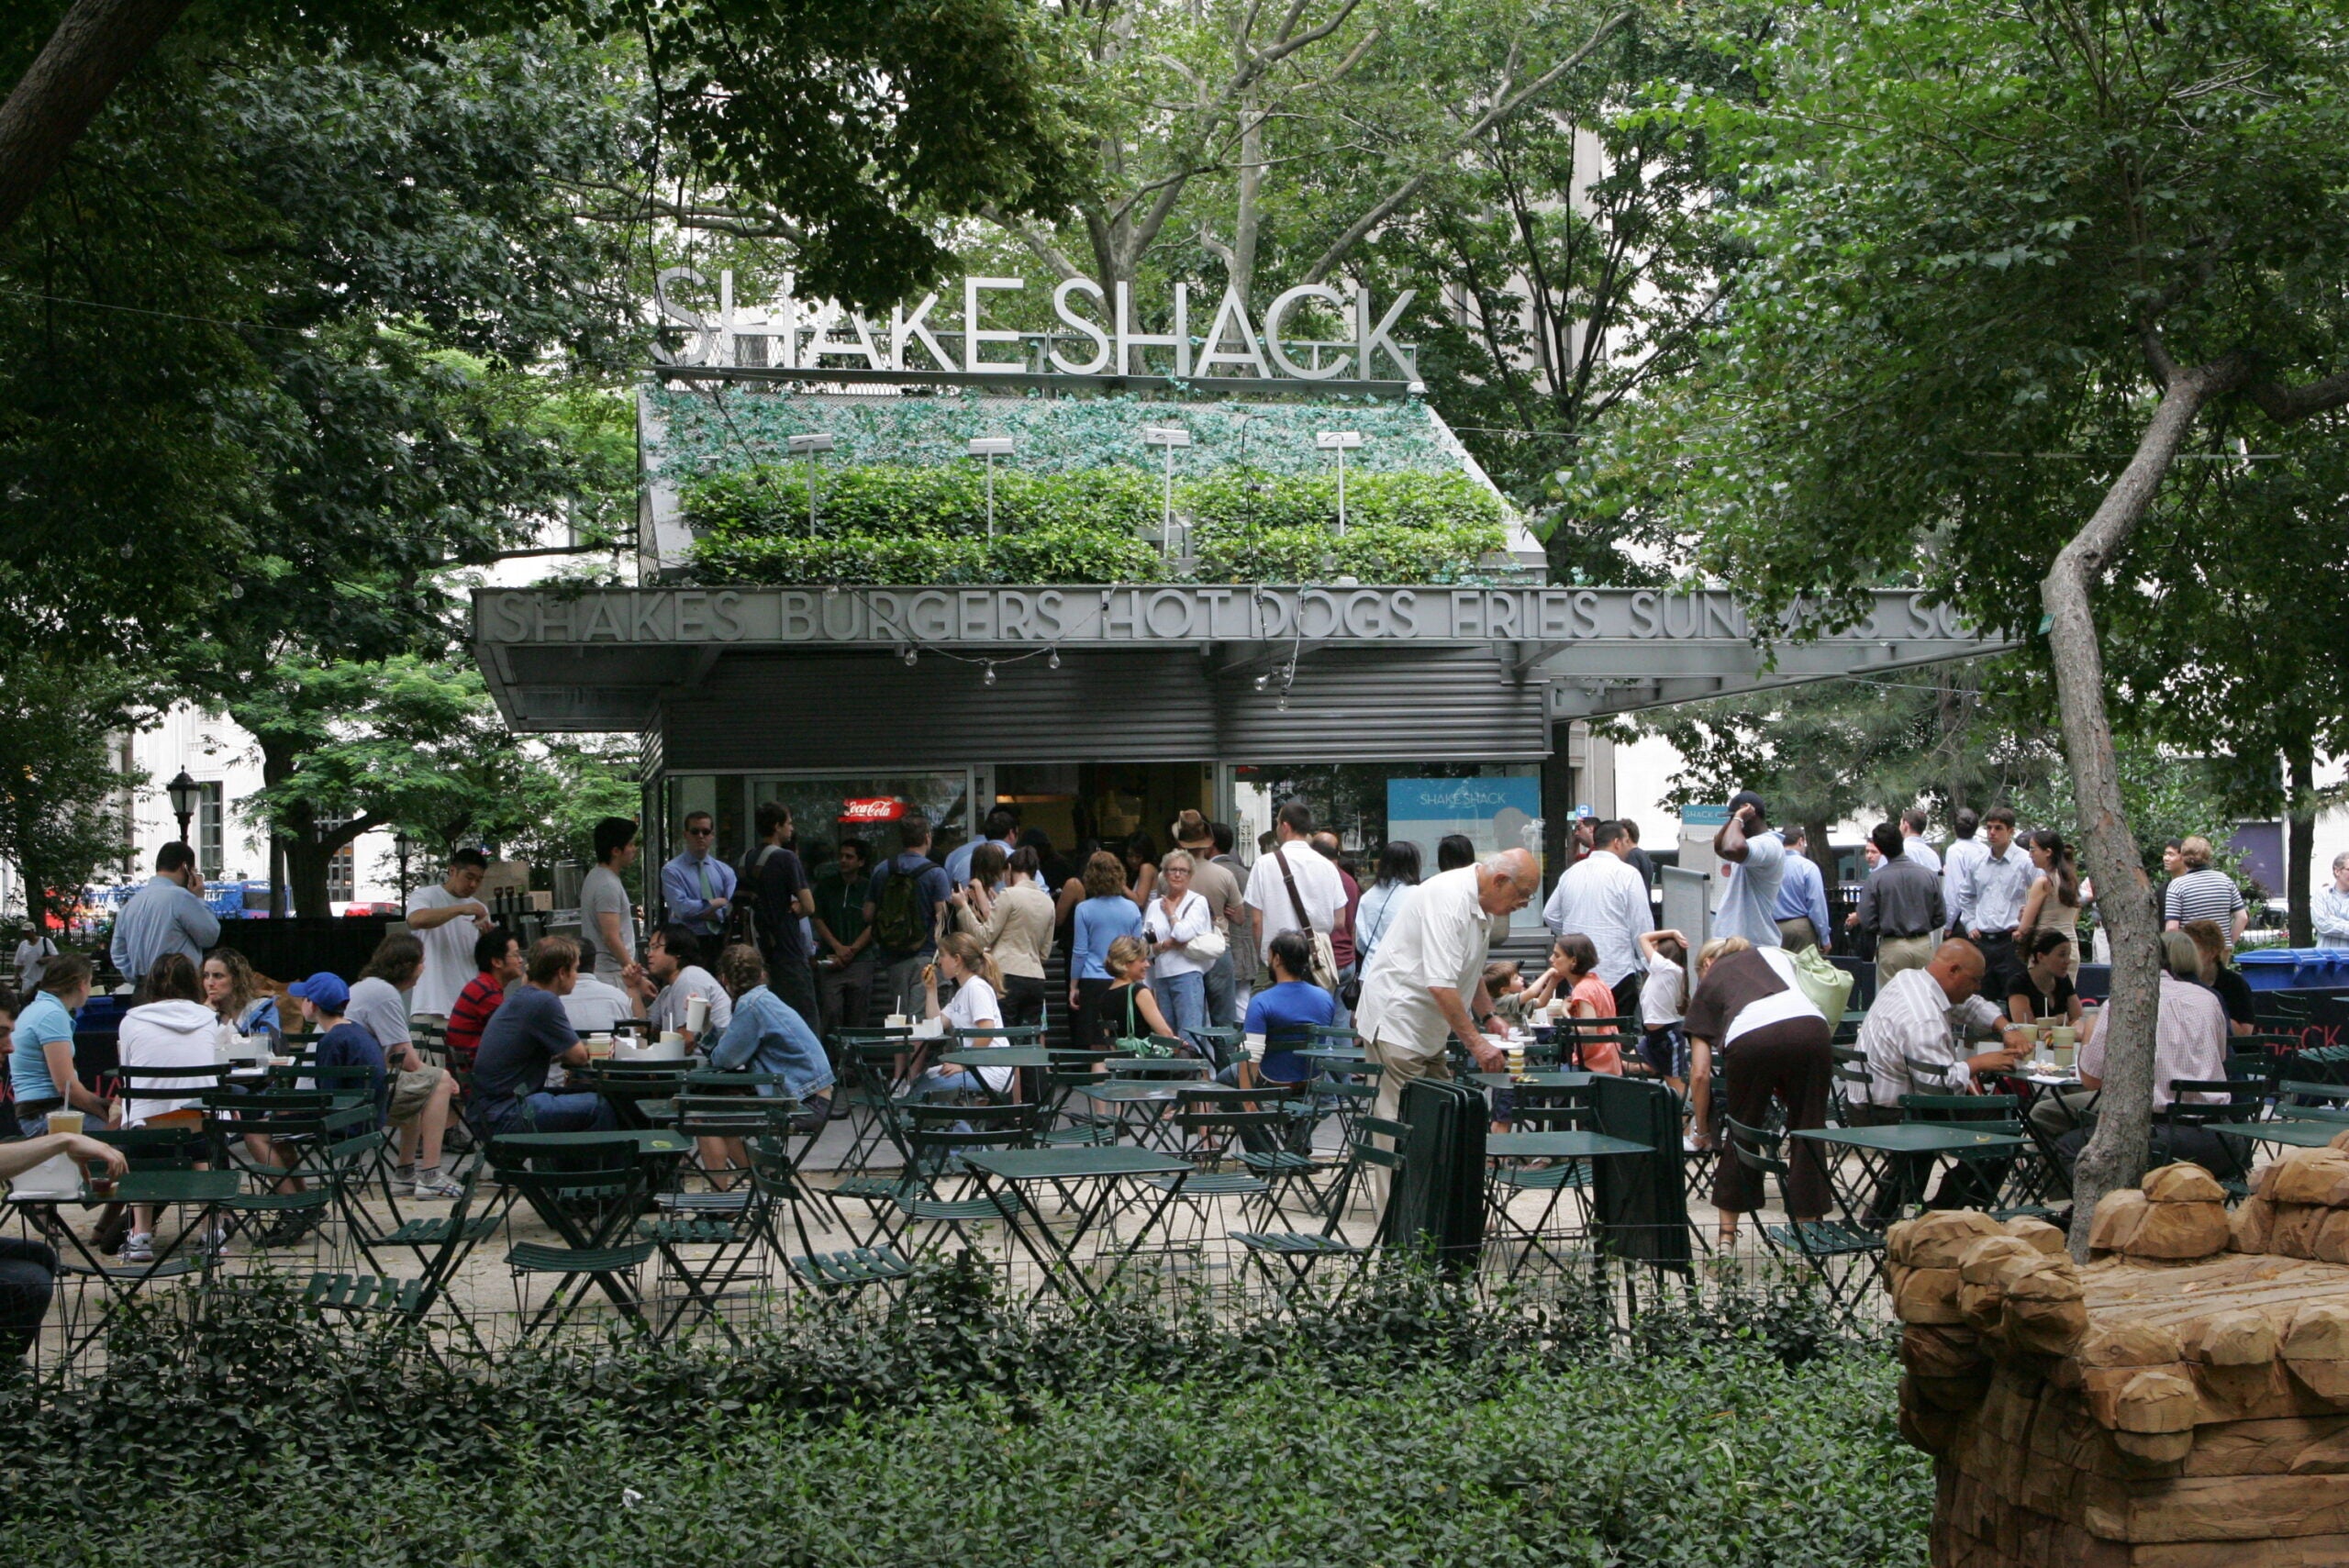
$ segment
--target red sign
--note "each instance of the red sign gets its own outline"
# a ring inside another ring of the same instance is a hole
[[[907,809],[906,803],[894,797],[855,798],[844,800],[839,820],[845,823],[872,823],[894,821],[903,818]]]

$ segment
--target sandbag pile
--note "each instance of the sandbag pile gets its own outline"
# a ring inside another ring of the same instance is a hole
[[[2255,1173],[2254,1196],[2229,1215],[2221,1185],[2199,1167],[2181,1163],[2150,1173],[2137,1189],[2106,1195],[2092,1218],[2092,1262],[2076,1265],[2055,1227],[2033,1218],[2001,1223],[1976,1211],[1940,1211],[1893,1227],[1887,1236],[1887,1279],[1902,1331],[1901,1433],[1939,1462],[1932,1555],[1937,1568],[2268,1568],[2349,1561],[2349,1133],[2339,1148],[2298,1152]]]

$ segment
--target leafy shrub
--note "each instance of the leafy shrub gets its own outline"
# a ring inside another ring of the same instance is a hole
[[[1397,1275],[1337,1312],[1276,1320],[1220,1311],[1203,1299],[1172,1312],[1117,1305],[1078,1319],[1000,1302],[983,1273],[960,1265],[930,1276],[887,1323],[792,1317],[741,1346],[580,1348],[511,1353],[488,1371],[442,1367],[402,1340],[327,1329],[281,1289],[223,1299],[182,1339],[156,1316],[117,1336],[106,1376],[47,1401],[0,1396],[0,1508],[24,1561],[143,1564],[498,1562],[535,1568],[658,1568],[691,1562],[877,1564],[920,1562],[1234,1564],[1345,1562],[1790,1567],[1922,1563],[1931,1472],[1892,1429],[1894,1371],[1883,1356],[1823,1346],[1795,1368],[1750,1341],[1673,1338],[1641,1357],[1540,1311],[1497,1307],[1427,1276]]]
[[[1100,583],[1163,580],[1170,572],[1142,536],[1155,532],[1164,508],[1162,483],[1130,469],[1058,473],[997,472],[995,539],[987,539],[984,474],[969,463],[952,468],[881,465],[832,469],[817,475],[818,506],[812,539],[807,516],[807,477],[802,467],[737,468],[693,481],[682,497],[696,535],[691,558],[704,580],[788,584],[822,582],[892,584],[1023,582]],[[1177,484],[1176,515],[1191,521],[1198,579],[1223,582],[1302,582],[1344,573],[1364,581],[1449,582],[1468,576],[1484,555],[1506,547],[1501,503],[1464,473],[1365,473],[1348,479],[1346,533],[1338,534],[1335,477],[1272,476],[1259,472]]]

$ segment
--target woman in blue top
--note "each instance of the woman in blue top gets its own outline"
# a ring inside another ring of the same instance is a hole
[[[1262,1058],[1253,1070],[1262,1080],[1288,1086],[1300,1085],[1314,1076],[1312,1065],[1297,1052],[1312,1045],[1311,1027],[1333,1022],[1336,1001],[1330,992],[1302,977],[1310,973],[1312,951],[1305,934],[1293,930],[1275,935],[1269,947],[1268,958],[1275,983],[1253,993],[1243,1027],[1252,1050],[1262,1040]],[[1246,1087],[1248,1063],[1240,1063],[1225,1071]]]
[[[1142,911],[1128,893],[1124,866],[1116,855],[1097,850],[1086,862],[1082,880],[1086,897],[1074,909],[1070,969],[1072,983],[1069,998],[1078,1045],[1090,1049],[1099,1048],[1100,1026],[1096,1015],[1097,1000],[1116,981],[1106,964],[1109,944],[1120,936],[1142,940]]]
[[[719,957],[717,978],[734,1003],[730,1020],[707,1054],[714,1069],[778,1074],[784,1093],[797,1100],[802,1107],[790,1118],[793,1129],[805,1133],[820,1129],[827,1120],[834,1078],[826,1052],[811,1028],[791,1006],[768,988],[765,963],[757,948],[745,943],[727,947]],[[740,1139],[701,1139],[705,1169],[715,1172],[731,1165],[748,1167],[747,1153]],[[762,1084],[760,1093],[773,1094],[773,1087]]]
[[[1404,895],[1420,881],[1421,861],[1419,846],[1410,840],[1388,840],[1382,849],[1375,884],[1364,890],[1353,918],[1356,973],[1365,973],[1378,942],[1399,912]]]
[[[275,1052],[284,1029],[274,995],[261,993],[249,962],[235,949],[220,946],[206,957],[200,973],[205,1002],[240,1036],[261,1036],[268,1055]]]

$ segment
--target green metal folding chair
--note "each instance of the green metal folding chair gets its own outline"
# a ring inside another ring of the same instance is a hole
[[[1885,1246],[1883,1235],[1830,1218],[1796,1219],[1792,1207],[1790,1167],[1783,1153],[1784,1134],[1747,1126],[1731,1118],[1725,1121],[1730,1152],[1745,1169],[1762,1173],[1777,1184],[1781,1205],[1788,1218],[1785,1223],[1758,1225],[1765,1244],[1775,1252],[1799,1257],[1816,1276],[1834,1309],[1856,1328],[1862,1325],[1861,1308],[1878,1280]]]

